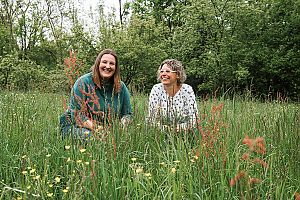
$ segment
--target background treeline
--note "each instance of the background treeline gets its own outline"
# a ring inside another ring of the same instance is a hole
[[[87,72],[92,65],[99,51],[104,48],[114,48],[119,55],[123,81],[130,86],[148,92],[156,81],[156,71],[159,64],[166,58],[175,58],[182,61],[186,68],[188,76],[187,83],[191,84],[196,92],[202,95],[215,92],[233,94],[246,92],[259,97],[275,97],[279,94],[298,100],[300,92],[300,0],[147,0],[137,0],[129,2],[118,0],[121,6],[119,10],[110,9],[108,13],[100,0],[97,7],[91,7],[87,12],[77,0],[1,0],[0,9],[0,88],[5,89],[30,90],[35,89],[53,92],[69,90],[64,68],[64,59],[70,57],[69,52],[71,50],[76,53],[76,66],[80,68],[79,74]]]

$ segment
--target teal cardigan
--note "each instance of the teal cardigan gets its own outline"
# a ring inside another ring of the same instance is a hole
[[[88,73],[80,77],[75,83],[72,90],[71,95],[69,107],[66,114],[65,112],[66,120],[65,124],[75,124],[86,121],[88,119],[96,120],[98,122],[104,122],[110,119],[115,118],[131,117],[132,111],[130,100],[130,95],[128,89],[125,84],[121,80],[121,88],[119,92],[115,94],[113,88],[113,83],[106,83],[100,88],[96,86],[92,79],[92,73]],[[67,116],[71,117],[68,121]]]

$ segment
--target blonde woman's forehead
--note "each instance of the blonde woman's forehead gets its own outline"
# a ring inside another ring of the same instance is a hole
[[[168,64],[164,64],[161,68],[162,69],[171,69],[171,68]]]

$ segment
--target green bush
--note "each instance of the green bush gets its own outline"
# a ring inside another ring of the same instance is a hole
[[[40,88],[43,84],[47,78],[45,71],[41,66],[32,61],[28,60],[20,59],[17,54],[10,54],[1,59],[0,64],[0,87],[4,89],[8,89],[13,90],[13,89],[22,90],[35,90]]]

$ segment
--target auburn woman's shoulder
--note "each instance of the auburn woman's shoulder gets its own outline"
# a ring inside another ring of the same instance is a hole
[[[124,91],[122,90],[127,89],[128,91],[128,88],[126,84],[122,81],[120,81],[121,87],[121,91]]]
[[[92,82],[92,73],[91,72],[86,74],[85,74],[79,77],[76,81],[78,83],[88,83]]]
[[[120,81],[122,87],[127,87],[125,83],[122,81]]]

